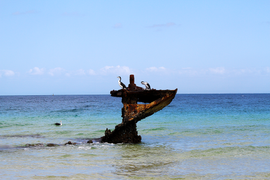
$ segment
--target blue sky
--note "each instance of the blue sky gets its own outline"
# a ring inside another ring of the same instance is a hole
[[[154,89],[173,89],[178,88],[178,93],[270,93],[270,1],[264,0],[255,1],[251,0],[201,1],[180,1],[172,0],[166,1],[152,0],[144,1],[140,0],[132,1],[102,1],[80,0],[76,1],[62,0],[53,1],[19,0],[0,0],[0,95],[39,95],[62,94],[109,94],[110,90],[119,89],[117,76],[121,76],[124,83],[128,86],[130,73],[135,75],[135,83],[140,86],[142,80],[149,82]]]

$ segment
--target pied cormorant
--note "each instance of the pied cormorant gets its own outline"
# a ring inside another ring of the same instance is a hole
[[[145,85],[145,89],[148,90],[150,90],[151,89],[150,84],[144,81],[141,81],[141,84]]]
[[[59,122],[61,123],[55,123],[56,126],[61,126],[62,125],[62,121]]]
[[[121,77],[120,76],[116,77],[119,78],[118,82],[119,86],[123,89],[126,89],[127,88],[125,84],[121,82]]]

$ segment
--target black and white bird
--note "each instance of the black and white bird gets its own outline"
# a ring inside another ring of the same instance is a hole
[[[148,90],[150,90],[151,89],[150,84],[144,81],[141,81],[141,84],[145,85],[145,89]]]
[[[62,125],[62,121],[59,122],[61,123],[55,123],[56,126],[61,126]]]
[[[119,78],[118,82],[119,86],[123,89],[126,89],[126,85],[125,84],[121,82],[121,77],[120,76],[116,77]]]

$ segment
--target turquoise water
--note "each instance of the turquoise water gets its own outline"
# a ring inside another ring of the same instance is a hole
[[[142,144],[112,144],[95,142],[91,144],[86,143],[89,138],[98,138],[103,136],[106,128],[112,129],[121,122],[121,110],[122,106],[121,99],[107,95],[63,96],[0,96],[0,175],[2,179],[171,179],[175,178],[192,179],[270,179],[270,94],[216,94],[184,95],[178,94],[169,106],[149,117],[137,123],[138,134],[142,136]],[[25,147],[26,144],[40,143],[44,144],[48,143],[63,144],[69,141],[76,142],[76,145],[72,145],[52,147]],[[63,121],[63,126],[58,127],[52,124]]]

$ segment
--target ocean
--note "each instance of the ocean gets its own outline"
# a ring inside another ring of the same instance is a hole
[[[122,104],[121,99],[107,95],[77,95],[33,96],[0,96],[0,179],[109,179],[270,179],[270,94],[177,94],[174,100],[167,107],[151,116],[144,119],[137,123],[137,130],[143,141],[138,144],[115,144],[95,142],[91,144],[86,143],[89,139],[103,137],[106,128],[113,130],[116,125],[122,122],[121,115]],[[50,147],[44,146],[29,146],[29,144],[48,144],[51,143],[61,145]],[[75,142],[75,145],[62,145],[69,141]],[[63,126],[55,126],[54,123],[62,121]]]

